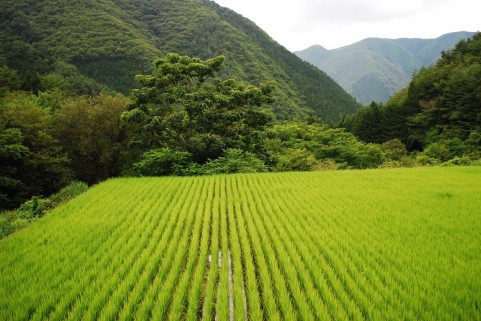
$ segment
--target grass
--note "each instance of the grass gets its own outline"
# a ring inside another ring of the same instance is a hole
[[[167,320],[262,320],[325,320],[481,320],[481,178],[481,167],[457,167],[263,174],[254,174],[185,178],[129,178],[113,179],[96,186],[0,242],[0,320],[146,320],[151,318]]]

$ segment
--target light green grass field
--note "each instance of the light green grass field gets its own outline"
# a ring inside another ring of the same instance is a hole
[[[481,320],[481,167],[438,168],[237,175],[190,178],[159,178],[113,179],[94,187],[71,202],[49,213],[42,219],[0,242],[0,320],[355,320]]]

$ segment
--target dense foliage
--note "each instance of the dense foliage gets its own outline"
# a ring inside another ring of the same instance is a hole
[[[128,94],[134,85],[135,74],[151,72],[151,61],[170,52],[175,52],[204,59],[224,54],[227,62],[222,72],[223,77],[256,83],[275,81],[279,89],[273,109],[279,119],[305,118],[315,116],[332,123],[338,121],[342,114],[353,114],[360,106],[345,91],[323,72],[298,58],[273,40],[253,23],[232,11],[221,7],[209,0],[163,0],[67,1],[2,0],[0,4],[0,67],[6,65],[17,71],[26,88],[37,86],[36,90],[46,90],[38,79],[49,76],[50,83],[61,81],[78,94],[92,95],[104,91],[114,91]]]
[[[468,163],[481,157],[481,33],[477,33],[472,39],[460,41],[453,50],[445,52],[434,66],[419,70],[414,76],[408,88],[393,96],[384,106],[374,103],[370,106],[361,110],[354,116],[344,118],[340,125],[346,128],[364,141],[370,142],[381,143],[394,139],[400,139],[410,151],[424,151],[418,156],[420,161],[428,164],[451,161],[461,163]]]

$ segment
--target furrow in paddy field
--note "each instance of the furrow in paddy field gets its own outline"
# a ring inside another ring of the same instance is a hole
[[[212,321],[214,319],[216,311],[215,310],[218,276],[218,262],[220,238],[220,222],[219,203],[220,191],[217,177],[213,177],[211,178],[214,182],[213,204],[212,209],[212,235],[209,259],[210,262],[207,271],[207,276],[202,293],[201,301],[202,303],[202,320]]]
[[[223,190],[225,215],[226,215],[227,243],[227,254],[228,284],[228,293],[229,315],[229,321],[234,321],[235,315],[235,305],[240,309],[243,305],[241,304],[242,300],[242,296],[238,297],[234,295],[234,272],[233,253],[237,259],[237,255],[240,251],[238,249],[238,243],[235,244],[236,247],[234,252],[234,245],[232,240],[235,236],[232,230],[231,221],[231,217],[233,214],[232,207],[232,203],[230,202],[231,194],[227,187],[230,186],[231,177],[224,178]],[[238,313],[240,318],[243,313]],[[242,281],[242,278],[238,279]]]
[[[209,217],[208,235],[207,246],[207,257],[205,261],[205,265],[203,268],[202,276],[199,278],[201,282],[197,287],[196,296],[196,301],[197,308],[191,303],[189,309],[187,318],[192,321],[202,319],[204,312],[204,306],[205,294],[209,272],[209,267],[211,263],[212,257],[211,252],[212,242],[214,231],[213,226],[215,221],[214,218],[214,213],[213,209],[214,207],[215,185],[215,181],[211,179],[208,179],[209,183],[209,188],[206,197],[211,207],[206,206],[205,211],[205,216]]]
[[[220,320],[224,321],[230,320],[229,293],[229,270],[228,257],[229,255],[227,222],[225,186],[226,177],[219,177],[219,190],[220,195],[219,199],[220,225],[220,254],[221,252],[219,263],[220,272],[217,286],[216,303],[216,320]]]
[[[235,219],[235,229],[239,237],[240,250],[242,258],[244,289],[245,289],[246,303],[247,316],[249,320],[267,320],[267,310],[265,307],[259,269],[256,263],[251,242],[245,223],[245,214],[242,207],[243,207],[244,201],[240,193],[239,176],[233,176],[232,194],[235,199],[235,205],[233,218]]]
[[[201,294],[205,276],[205,272],[208,262],[209,248],[211,240],[212,224],[212,217],[211,212],[213,191],[214,185],[212,180],[207,180],[206,186],[202,191],[200,200],[204,205],[201,212],[196,213],[204,218],[201,245],[198,254],[198,260],[194,273],[193,271],[192,281],[186,302],[184,302],[183,310],[180,316],[180,320],[196,321],[200,316],[199,311],[202,307],[201,298]]]
[[[235,176],[230,176],[225,187],[226,200],[229,235],[229,256],[231,263],[229,267],[230,276],[229,281],[230,289],[230,298],[232,298],[230,305],[231,314],[234,320],[248,320],[249,316],[249,312],[246,294],[246,277],[245,262],[243,261],[244,255],[238,229],[236,222],[236,210],[235,208],[238,202],[237,198],[234,194],[235,190]]]

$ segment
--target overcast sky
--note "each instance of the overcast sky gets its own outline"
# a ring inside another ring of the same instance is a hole
[[[304,49],[317,43],[328,49],[338,48],[361,40],[368,37],[391,38],[435,38],[446,33],[458,31],[481,31],[481,0],[476,0],[213,0],[218,4],[231,9],[253,21],[279,43],[292,51]]]

